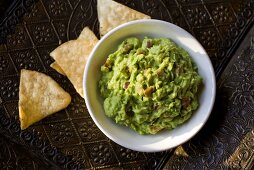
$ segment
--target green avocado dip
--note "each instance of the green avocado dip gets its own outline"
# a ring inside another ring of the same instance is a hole
[[[198,98],[198,92],[203,80],[198,73],[197,68],[190,56],[185,50],[179,47],[173,42],[166,38],[144,38],[142,42],[138,38],[132,37],[123,41],[115,52],[109,55],[106,61],[101,67],[101,78],[99,82],[100,95],[104,98],[104,109],[107,116],[111,118],[117,123],[127,126],[134,130],[140,134],[155,134],[163,129],[173,129],[188,120],[199,105]]]

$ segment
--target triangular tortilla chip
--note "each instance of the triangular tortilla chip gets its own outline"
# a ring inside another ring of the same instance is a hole
[[[50,64],[50,67],[57,71],[59,73],[65,76],[66,76],[64,72],[60,66],[55,62],[54,62]]]
[[[78,38],[76,39],[82,39],[88,41],[92,41],[93,42],[98,41],[98,39],[95,35],[94,32],[87,27],[85,27],[81,32]]]
[[[28,70],[22,69],[21,71],[19,91],[19,114],[21,126],[22,130],[27,128],[32,124],[39,121],[47,116],[48,116],[67,107],[71,101],[71,96],[61,88],[57,82],[56,82],[50,77],[42,73],[35,71]]]
[[[102,36],[104,35],[112,29],[124,23],[135,20],[140,19],[150,19],[151,17],[142,13],[132,9],[128,7],[116,2],[112,0],[97,0],[97,7],[98,17],[100,25],[100,35]]]
[[[87,41],[82,39],[78,39],[76,40],[72,40],[65,43],[58,47],[53,51],[50,54],[50,55],[62,69],[68,78],[71,82],[78,93],[83,97],[83,88],[82,86],[83,74],[87,59],[94,46],[95,46],[98,40],[96,41]]]
[[[76,39],[82,39],[86,41],[97,42],[98,40],[94,33],[87,27],[85,27],[81,32],[78,38]],[[54,62],[49,66],[51,67],[57,71],[59,73],[63,75],[65,75],[65,74],[61,67],[55,62]]]

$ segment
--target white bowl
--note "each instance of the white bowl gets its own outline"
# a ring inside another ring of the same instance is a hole
[[[213,67],[209,58],[206,52],[199,42],[190,34],[181,28],[173,24],[158,20],[138,20],[136,21],[128,22],[112,30],[101,39],[92,51],[89,57],[84,73],[83,86],[86,105],[93,120],[100,130],[109,138],[120,145],[133,150],[147,152],[154,152],[166,150],[177,146],[187,141],[195,135],[200,130],[207,120],[211,112],[214,103],[216,91],[216,81]],[[195,111],[191,118],[182,125],[170,131],[163,131],[154,135],[141,135],[127,127],[117,124],[105,115],[103,107],[103,100],[100,95],[98,88],[98,82],[100,78],[100,68],[105,61],[108,54],[112,53],[116,50],[118,45],[125,39],[132,36],[143,38],[146,36],[151,37],[164,37],[172,39],[176,43],[187,51],[197,65],[199,73],[202,77],[204,86],[201,92],[199,99],[200,105],[197,111]]]

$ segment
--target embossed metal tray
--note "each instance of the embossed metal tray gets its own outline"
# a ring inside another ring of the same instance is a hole
[[[206,126],[190,141],[182,146],[188,156],[182,156],[173,150],[157,153],[142,153],[129,150],[118,145],[106,138],[94,124],[88,113],[83,99],[77,94],[67,78],[59,74],[49,67],[52,60],[49,54],[58,44],[77,37],[84,26],[88,26],[98,35],[98,23],[96,7],[96,0],[85,1],[77,0],[17,0],[13,8],[9,8],[8,14],[1,20],[0,31],[0,91],[0,135],[5,137],[0,139],[0,144],[5,145],[7,140],[11,141],[2,155],[8,155],[4,158],[0,157],[0,161],[7,167],[33,169],[144,169],[162,169],[166,163],[168,169],[215,169],[248,168],[252,166],[253,152],[253,145],[246,145],[253,142],[253,100],[246,92],[253,93],[251,82],[254,82],[251,71],[246,71],[247,77],[244,73],[237,75],[243,68],[250,70],[254,68],[247,62],[253,58],[251,52],[248,58],[238,60],[233,58],[228,67],[228,63],[242,41],[253,24],[254,8],[253,0],[229,0],[225,1],[219,0],[130,0],[126,1],[122,0],[117,1],[149,15],[153,18],[160,19],[174,23],[185,29],[195,36],[206,49],[213,63],[217,76],[219,90],[214,110]],[[35,124],[23,132],[19,127],[17,103],[18,99],[19,73],[22,68],[37,70],[46,73],[56,80],[64,89],[70,93],[73,99],[69,107]],[[28,155],[27,164],[21,164],[21,158],[27,157],[22,155]],[[239,83],[237,76],[242,76],[240,80],[248,83]],[[231,63],[236,60],[237,65]]]

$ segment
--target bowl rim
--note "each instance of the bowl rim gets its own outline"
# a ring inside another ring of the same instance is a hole
[[[166,21],[155,19],[141,19],[139,20],[131,21],[120,25],[115,28],[111,30],[100,39],[90,53],[84,71],[83,77],[83,81],[84,97],[87,109],[91,117],[96,125],[103,133],[105,135],[110,139],[118,144],[122,146],[136,151],[147,152],[159,152],[164,151],[178,146],[188,141],[196,135],[203,127],[206,123],[211,114],[215,102],[216,94],[216,79],[214,69],[211,61],[205,49],[195,37],[187,31],[180,27],[172,23]],[[89,70],[92,59],[96,51],[106,39],[107,39],[113,34],[119,30],[127,26],[138,24],[142,24],[143,23],[149,23],[160,24],[169,25],[172,27],[174,27],[183,31],[196,41],[196,42],[201,48],[204,52],[204,54],[208,60],[209,65],[209,69],[211,69],[212,74],[210,78],[211,78],[212,84],[211,95],[212,93],[211,99],[211,103],[209,107],[208,109],[207,107],[207,114],[204,120],[202,125],[191,135],[180,142],[172,146],[163,147],[154,149],[150,148],[150,150],[145,150],[139,147],[120,142],[120,141],[116,140],[111,134],[104,130],[103,126],[97,121],[95,116],[91,108],[91,104],[88,98],[86,84]]]

